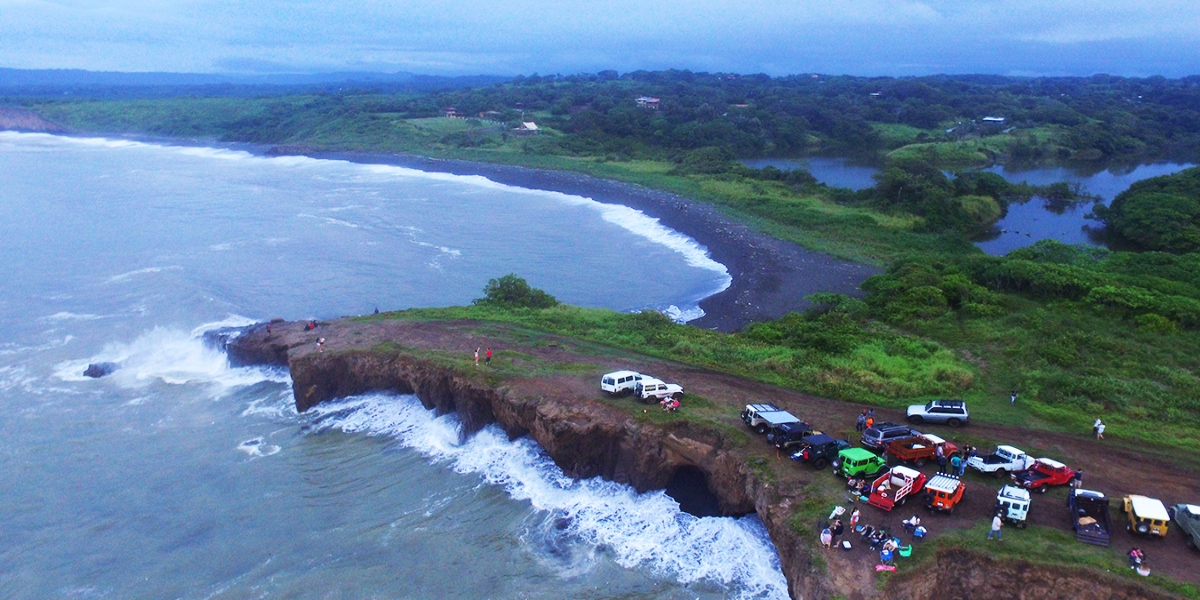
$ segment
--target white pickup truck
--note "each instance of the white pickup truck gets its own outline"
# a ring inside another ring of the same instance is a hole
[[[983,473],[989,473],[998,478],[1005,477],[1010,473],[1024,471],[1033,466],[1035,459],[1019,449],[1008,445],[999,445],[993,454],[971,457],[966,465]]]

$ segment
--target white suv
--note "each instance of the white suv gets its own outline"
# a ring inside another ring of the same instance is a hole
[[[907,420],[914,425],[919,425],[923,423],[937,423],[946,424],[952,427],[957,427],[970,421],[966,405],[962,400],[934,400],[922,405],[910,405],[907,410]]]
[[[635,389],[635,393],[643,400],[661,400],[665,398],[683,394],[683,389],[680,385],[674,384],[669,384],[655,378],[647,376],[643,376]]]
[[[637,386],[643,378],[641,374],[633,371],[623,370],[602,375],[601,386],[602,391],[613,395],[617,395],[634,392]]]

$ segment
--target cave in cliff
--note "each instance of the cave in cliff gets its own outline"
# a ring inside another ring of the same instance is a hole
[[[689,466],[683,466],[676,470],[666,487],[664,492],[679,503],[681,510],[698,517],[723,516],[717,497],[710,489],[705,474],[697,468]]]

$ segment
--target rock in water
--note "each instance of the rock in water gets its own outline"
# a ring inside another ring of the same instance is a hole
[[[83,375],[88,377],[97,378],[103,377],[112,373],[118,368],[118,364],[108,362],[107,362],[89,364]]]

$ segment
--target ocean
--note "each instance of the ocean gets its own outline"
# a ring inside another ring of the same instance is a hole
[[[261,157],[241,150],[0,132],[0,267],[0,401],[7,417],[0,422],[0,596],[9,598],[537,598],[543,597],[786,598],[777,556],[758,518],[694,517],[661,491],[642,493],[609,481],[567,479],[535,443],[488,428],[464,440],[453,414],[436,417],[411,396],[371,395],[343,399],[297,415],[286,371],[231,367],[223,354],[203,344],[204,331],[274,318],[328,318],[382,310],[470,303],[488,279],[514,272],[568,303],[627,311],[653,308],[683,320],[699,316],[698,301],[729,286],[729,274],[692,240],[615,201],[516,188],[473,177],[301,157]],[[119,370],[100,380],[81,376],[92,362],[114,362]]]

